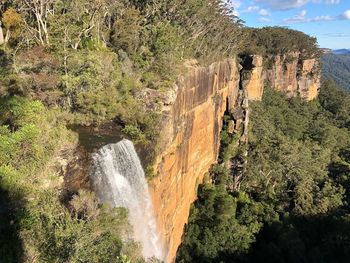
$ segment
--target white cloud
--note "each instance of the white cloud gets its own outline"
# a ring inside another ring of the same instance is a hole
[[[344,38],[342,37],[348,38],[350,37],[350,33],[324,33],[326,34],[322,34],[327,37]]]
[[[307,12],[306,10],[303,10],[301,11],[291,18],[287,18],[283,20],[283,22],[289,24],[302,23],[309,22],[309,20],[306,16]]]
[[[350,10],[347,10],[341,15],[341,19],[350,20]]]
[[[335,19],[335,18],[328,15],[317,16],[313,18],[308,18],[307,15],[307,11],[305,10],[303,10],[301,11],[291,18],[287,18],[282,21],[287,24],[304,23],[316,22],[327,21],[331,21]]]
[[[269,16],[271,15],[269,11],[266,9],[260,8],[259,6],[255,5],[251,6],[248,6],[244,11],[243,9],[242,13],[257,13],[261,15],[262,16]]]
[[[255,0],[256,3],[260,3],[265,6],[271,7],[271,8],[279,10],[283,10],[295,8],[300,7],[306,4],[310,0]]]
[[[335,19],[334,18],[330,16],[326,15],[327,16],[318,16],[311,20],[311,22],[327,21],[331,21]]]
[[[308,3],[318,3],[335,4],[339,4],[340,0],[291,0],[256,0],[253,2],[278,10],[285,10],[302,7],[303,6]]]
[[[259,12],[260,15],[263,16],[270,16],[270,15],[269,11],[265,9],[261,9]]]
[[[306,10],[304,10],[300,11],[297,15],[299,17],[305,17],[307,12]]]
[[[243,11],[244,12],[249,13],[258,11],[260,9],[259,6],[249,6],[248,8]]]

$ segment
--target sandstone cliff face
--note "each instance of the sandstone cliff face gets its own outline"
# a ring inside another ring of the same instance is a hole
[[[202,181],[205,174],[216,160],[218,155],[222,118],[227,107],[234,107],[239,91],[239,73],[235,60],[227,60],[223,62],[212,64],[209,68],[197,67],[188,68],[188,74],[178,82],[175,88],[176,95],[166,108],[161,128],[161,149],[165,149],[157,157],[154,165],[154,169],[157,176],[149,184],[161,232],[168,250],[168,262],[173,261],[183,233],[183,229],[189,216],[190,206],[195,199],[197,187]]]
[[[240,106],[246,97],[250,100],[261,100],[265,84],[270,84],[273,88],[286,92],[290,97],[299,95],[306,100],[312,100],[317,96],[320,84],[320,79],[318,71],[318,64],[316,60],[309,60],[301,61],[299,54],[293,53],[287,57],[283,56],[278,56],[273,59],[269,69],[264,69],[264,62],[262,56],[251,56],[243,63],[243,67],[236,64],[235,60],[227,60],[219,63],[215,63],[208,67],[186,66],[187,73],[169,93],[163,108],[163,116],[160,135],[159,152],[154,163],[155,178],[148,182],[163,241],[168,251],[168,262],[174,261],[177,249],[181,242],[184,227],[187,222],[191,205],[196,197],[197,186],[202,183],[204,175],[208,172],[210,166],[216,162],[218,155],[222,119],[226,108],[239,117],[233,127],[242,123]]]
[[[250,100],[261,100],[263,94],[264,82],[264,77],[263,60],[262,56],[252,56],[248,58],[248,61],[246,61],[246,65],[243,65],[243,68],[241,72],[241,81],[244,88],[246,89],[249,101]]]
[[[318,95],[321,84],[321,78],[320,71],[319,66],[320,68],[319,62],[315,59],[309,59],[301,62],[302,65],[299,72],[298,77],[298,85],[299,95],[304,99],[309,101],[315,99]]]
[[[251,74],[249,78],[242,83],[247,90],[249,100],[261,100],[263,92],[264,85],[268,85],[277,90],[285,92],[288,97],[294,97],[299,95],[301,97],[305,100],[310,101],[316,98],[318,94],[320,86],[320,79],[319,62],[315,59],[302,60],[300,53],[288,53],[290,54],[274,56],[264,62],[262,56],[252,56],[252,61],[250,66],[248,63],[248,67],[251,67]]]

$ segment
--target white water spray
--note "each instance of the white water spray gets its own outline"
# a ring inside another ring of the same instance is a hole
[[[165,255],[157,229],[156,221],[153,208],[150,197],[147,183],[143,169],[134,147],[131,141],[125,139],[116,144],[110,144],[103,147],[93,155],[94,168],[91,174],[91,179],[98,198],[100,202],[107,203],[114,207],[126,207],[129,211],[129,219],[134,229],[134,238],[142,244],[142,250],[144,257],[149,258],[153,256],[161,260],[165,260]]]

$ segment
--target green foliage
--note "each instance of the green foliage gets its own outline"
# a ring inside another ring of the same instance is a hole
[[[0,200],[3,205],[0,211],[0,229],[2,234],[0,240],[0,249],[3,262],[31,261],[35,259],[38,262],[127,262],[129,258],[135,262],[142,262],[139,245],[130,240],[122,242],[122,238],[130,235],[130,227],[127,221],[127,214],[125,210],[111,210],[107,207],[100,207],[95,198],[90,192],[82,191],[71,200],[68,205],[69,209],[61,203],[57,187],[59,178],[57,172],[50,164],[56,157],[57,152],[61,150],[65,144],[73,144],[76,138],[63,127],[64,122],[59,111],[48,109],[39,101],[34,101],[27,98],[13,96],[0,99]]]
[[[144,140],[144,137],[141,131],[138,127],[131,125],[126,125],[123,129],[122,131],[126,134],[133,140],[135,141]]]
[[[17,38],[21,31],[21,27],[23,26],[23,21],[20,14],[13,8],[8,8],[2,15],[2,21],[4,26],[6,30],[6,37],[9,38],[5,41],[10,41],[12,45],[13,44]]]
[[[219,157],[219,161],[221,162],[225,162],[234,157],[238,154],[239,150],[238,143],[239,145],[239,140],[242,135],[242,129],[239,131],[233,136],[230,135],[227,130],[227,126],[225,125],[221,133],[221,144],[220,144],[222,151],[220,151]]]
[[[244,30],[245,36],[247,40],[243,49],[243,53],[250,54],[260,54],[265,56],[287,54],[293,52],[300,52],[303,59],[319,57],[320,53],[317,43],[317,39],[309,36],[302,32],[286,28],[280,27],[265,27],[261,28],[247,28]],[[287,57],[287,61],[291,59],[291,57]]]
[[[263,213],[263,207],[251,201],[249,197],[245,196],[231,196],[225,189],[223,185],[214,186],[209,184],[201,185],[198,195],[198,199],[191,211],[190,222],[185,239],[182,244],[178,253],[177,258],[177,262],[227,262],[235,255],[239,255],[247,251],[255,239],[254,236],[260,229],[261,225],[258,220]]]
[[[141,25],[142,18],[138,9],[133,7],[129,8],[126,8],[125,12],[114,22],[114,27],[112,33],[111,39],[111,43],[116,50],[122,49],[130,54],[135,53],[139,45],[140,41],[140,34],[141,28],[140,23]]]
[[[107,207],[99,208],[91,193],[81,191],[71,202],[73,209],[73,215],[65,208],[61,206],[55,193],[47,191],[45,191],[28,207],[24,217],[21,221],[21,227],[24,229],[22,234],[27,243],[25,244],[32,255],[27,256],[39,256],[43,262],[123,262],[117,258],[122,256],[123,245],[121,238],[124,230],[128,228],[127,215],[124,210],[120,210],[108,211]]]

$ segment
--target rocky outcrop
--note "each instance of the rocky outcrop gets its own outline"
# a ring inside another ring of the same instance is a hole
[[[264,73],[265,74],[264,78],[266,79],[268,85],[269,85],[277,90],[285,92],[288,97],[297,96],[298,92],[298,83],[297,79],[298,69],[298,63],[299,53],[291,53],[287,55],[280,55],[268,58],[267,63],[267,68]]]
[[[243,68],[241,71],[241,80],[243,88],[247,91],[248,99],[251,100],[261,100],[262,98],[264,86],[264,77],[263,60],[262,56],[258,56],[247,56],[243,64]]]
[[[298,77],[298,87],[299,95],[304,99],[308,101],[315,99],[318,95],[321,84],[321,80],[320,67],[319,61],[315,59],[307,59],[309,60],[305,60],[301,61],[301,66],[299,70]]]
[[[299,96],[305,100],[310,101],[316,98],[318,94],[320,86],[320,72],[318,59],[303,59],[300,53],[294,52],[283,55],[279,55],[268,58],[264,60],[261,56],[250,56],[250,60],[246,59],[244,64],[243,73],[243,80],[242,82],[248,93],[248,98],[251,100],[261,100],[264,86],[269,86],[277,90],[285,92],[288,97],[292,97]]]
[[[173,261],[183,233],[183,229],[189,216],[190,206],[196,197],[197,186],[202,183],[203,177],[212,164],[216,162],[218,154],[222,120],[225,110],[229,107],[234,107],[239,93],[239,72],[235,60],[227,60],[223,62],[212,64],[209,68],[199,67],[187,67],[188,74],[178,82],[174,89],[177,95],[165,108],[163,116],[165,116],[161,126],[161,137],[160,148],[164,150],[157,156],[154,166],[156,177],[149,184],[160,228],[168,249],[168,262]]]
[[[217,160],[219,148],[220,134],[224,112],[229,110],[235,121],[230,124],[232,130],[238,129],[241,123],[249,119],[242,114],[248,111],[241,107],[246,99],[253,100],[261,100],[263,92],[264,85],[269,84],[275,89],[286,92],[290,96],[300,95],[306,100],[312,100],[317,96],[319,84],[318,64],[316,60],[301,60],[299,54],[295,53],[288,56],[278,56],[272,59],[268,67],[261,56],[247,56],[240,67],[234,60],[227,60],[219,63],[215,63],[206,68],[197,66],[193,62],[186,65],[187,74],[179,80],[172,90],[168,91],[167,99],[164,103],[162,115],[163,119],[160,126],[160,139],[158,153],[154,162],[155,177],[149,182],[149,186],[153,200],[154,206],[164,243],[168,250],[167,262],[172,262],[175,258],[177,249],[181,242],[184,227],[188,219],[191,204],[195,199],[198,185],[202,183],[203,177]]]

